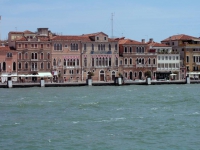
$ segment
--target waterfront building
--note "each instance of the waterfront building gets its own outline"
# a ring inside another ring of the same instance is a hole
[[[92,80],[101,81],[114,80],[114,78],[118,73],[118,56],[119,58],[118,49],[118,40],[108,38],[108,35],[102,32],[98,32],[98,33],[78,35],[76,36],[65,36],[67,35],[59,36],[55,36],[52,40],[52,66],[54,74],[54,79],[59,77],[63,81],[85,81],[90,73],[91,71],[94,75]]]
[[[151,51],[149,48],[149,46],[145,41],[143,38],[141,42],[128,39],[123,38],[119,39],[119,54],[121,58],[120,61],[120,70],[121,70],[124,77],[131,80],[138,79],[146,79],[145,72],[150,71],[151,73],[151,77],[154,78],[156,77],[157,65],[157,55],[155,51]]]
[[[51,51],[52,57],[52,64],[51,62],[52,68],[53,76],[54,81],[59,81],[57,80],[64,81],[76,81],[81,80],[81,45],[81,41],[83,41],[82,37],[80,36],[72,36],[62,35],[58,35],[54,37],[53,37],[51,41],[52,41],[52,47]]]
[[[157,80],[164,79],[174,79],[179,80],[182,74],[180,71],[180,56],[179,52],[173,51],[172,52],[172,47],[168,45],[159,43],[153,41],[153,39],[150,39],[147,43],[150,47],[150,51],[158,53],[157,54],[157,67],[156,78]],[[184,72],[182,78],[185,78],[185,75]]]
[[[17,75],[17,52],[10,50],[11,49],[7,46],[1,45],[0,48],[0,73],[1,77],[0,78],[0,82],[4,83],[4,82],[8,80],[7,76],[9,75],[13,75],[13,76]],[[15,81],[17,80],[16,77],[13,77],[12,80]]]
[[[118,40],[116,39],[109,38],[108,35],[102,32],[96,32],[98,33],[88,34],[83,34],[82,37],[86,37],[89,41],[88,40],[82,41],[82,51],[81,55],[82,61],[82,65],[83,73],[82,71],[83,80],[87,79],[89,74],[89,72],[93,72],[94,74],[93,80],[100,81],[109,81],[114,80],[117,75],[118,77],[119,69],[118,71],[119,63],[119,57]]]
[[[182,69],[181,72],[184,72],[184,65],[186,68],[186,75],[190,76],[192,80],[193,79],[199,79],[200,77],[200,38],[195,37],[183,34],[179,34],[181,35],[173,35],[166,39],[161,41],[163,43],[172,46],[172,52],[176,52],[176,51],[180,53],[181,65]]]
[[[51,75],[51,43],[50,38],[52,35],[48,28],[38,28],[37,32],[26,31],[22,32],[9,32],[9,38],[8,36],[9,45],[12,50],[17,52],[17,74],[20,75],[28,75],[47,74]],[[29,80],[36,81],[38,77],[32,77],[30,78],[25,78]],[[21,80],[21,77],[18,79]]]

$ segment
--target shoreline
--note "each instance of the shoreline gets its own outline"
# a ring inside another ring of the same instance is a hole
[[[145,81],[126,81],[121,85],[116,85],[113,81],[111,82],[95,82],[95,80],[92,84],[92,86],[121,86],[138,85],[147,85],[147,82]],[[54,83],[45,83],[44,87],[68,87],[83,86],[87,86],[89,85],[85,82],[72,82],[56,83],[52,82]],[[12,84],[12,88],[20,88],[37,87],[41,87],[41,86],[40,82],[32,83],[17,83],[13,82]],[[151,84],[149,85],[157,85],[174,84],[187,84],[185,80],[176,80],[172,81],[151,81]],[[200,80],[192,80],[191,79],[190,84],[200,84]],[[7,83],[0,83],[0,88],[8,88],[8,87]]]

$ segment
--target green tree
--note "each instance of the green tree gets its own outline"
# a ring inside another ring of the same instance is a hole
[[[150,71],[146,71],[145,73],[145,77],[151,77],[151,72]]]

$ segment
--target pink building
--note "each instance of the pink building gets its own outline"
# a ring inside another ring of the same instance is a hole
[[[7,46],[0,46],[0,69],[1,81],[2,83],[6,81],[7,81],[7,76],[10,75],[17,75],[17,52],[12,50]],[[16,77],[13,77],[12,80],[15,81],[16,81]]]

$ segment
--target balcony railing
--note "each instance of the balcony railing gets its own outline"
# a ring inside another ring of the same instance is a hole
[[[31,68],[31,71],[38,71],[38,68]]]
[[[63,66],[64,69],[80,69],[82,67],[78,66]]]
[[[143,64],[136,64],[136,67],[157,67],[157,65],[153,64],[155,65]]]

